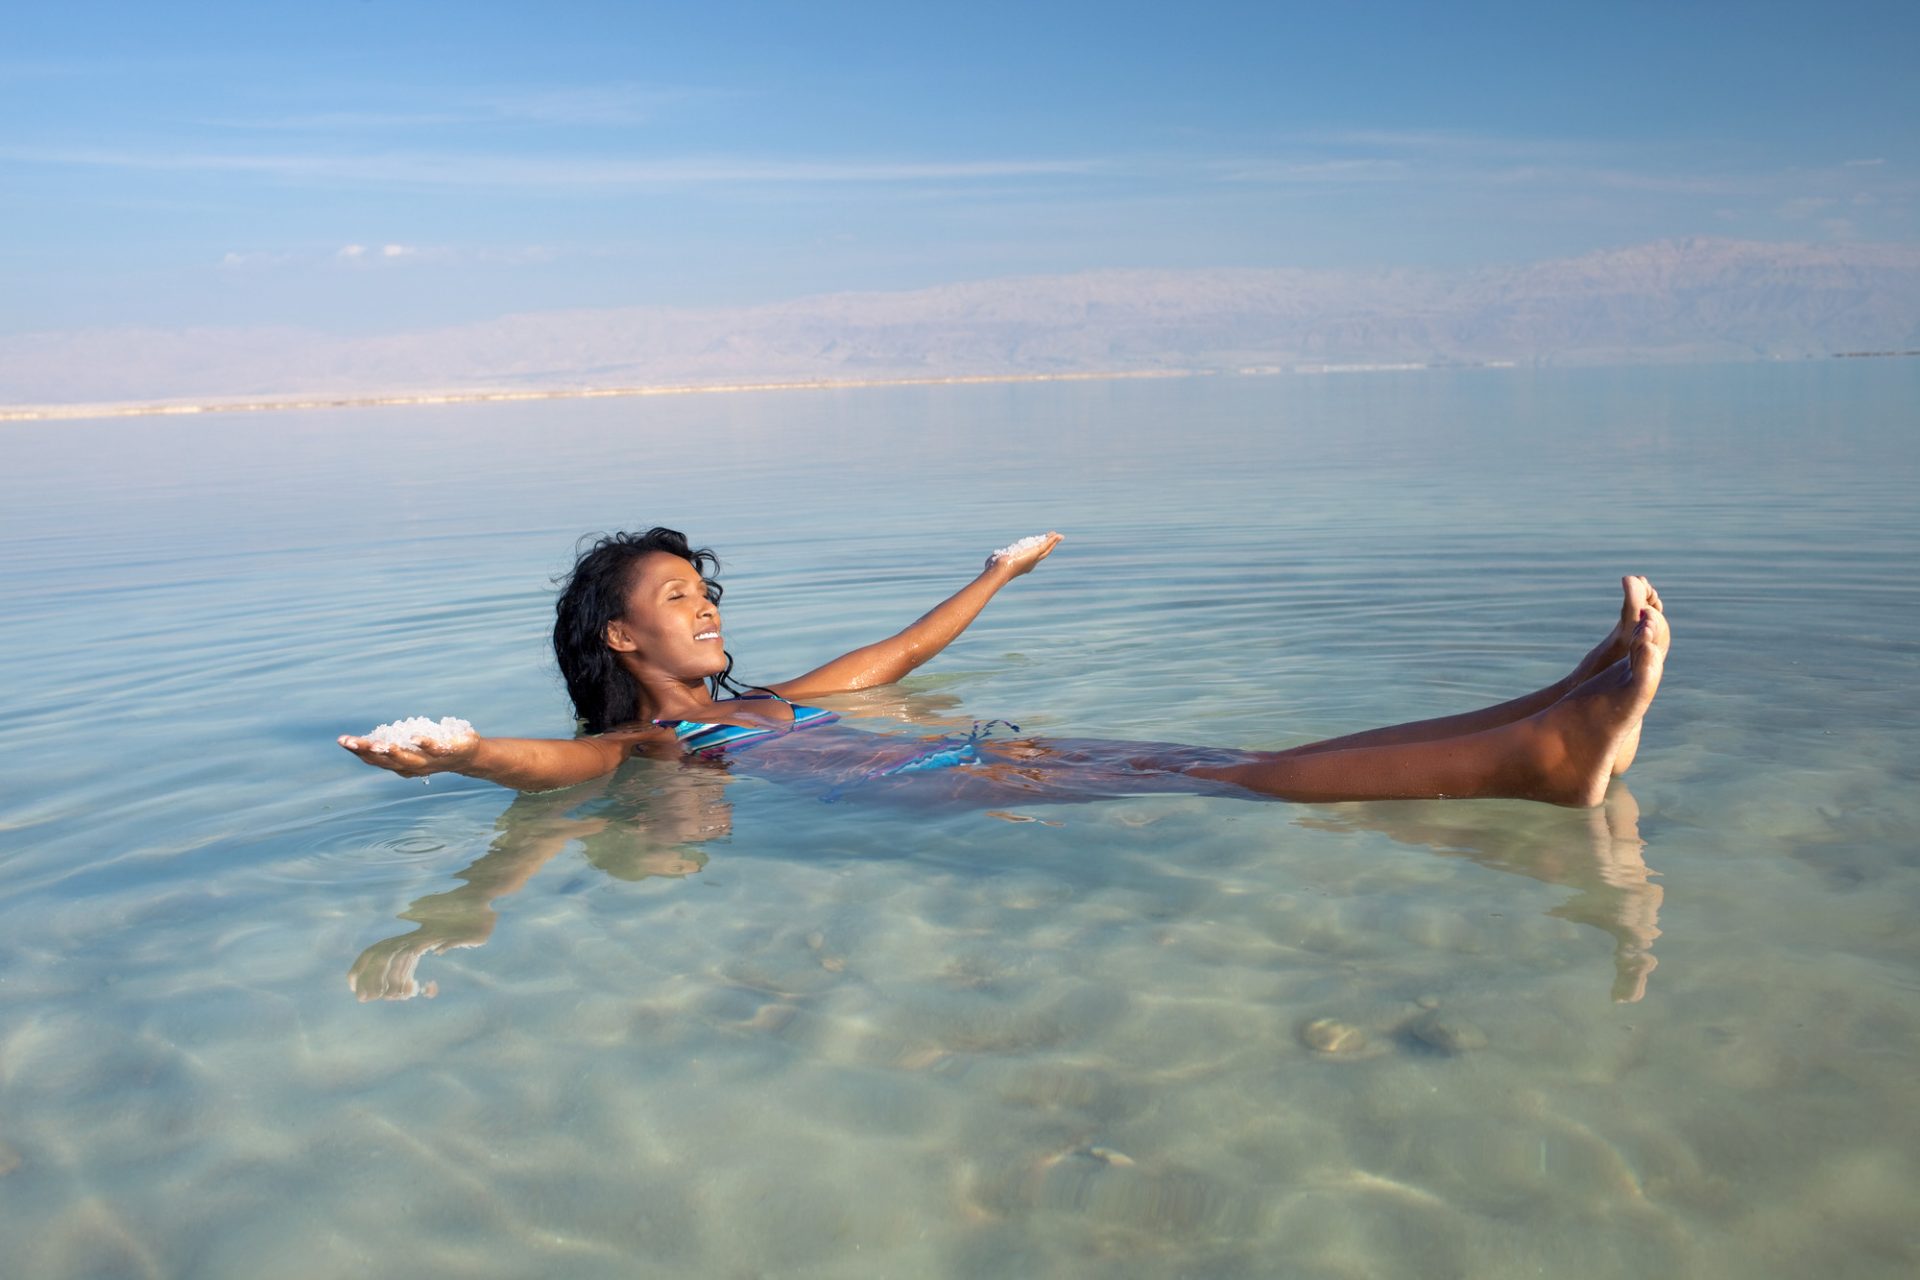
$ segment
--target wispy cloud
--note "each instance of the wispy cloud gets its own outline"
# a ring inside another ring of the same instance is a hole
[[[141,151],[96,149],[16,148],[0,152],[0,159],[29,164],[170,172],[248,175],[294,181],[355,182],[396,186],[629,187],[765,184],[887,184],[1088,175],[1102,170],[1102,162],[1079,159],[1032,159],[937,161],[778,160],[741,157],[636,160],[508,155],[462,155],[428,152],[361,155],[300,152]]]
[[[562,256],[557,249],[543,245],[493,246],[459,249],[441,245],[422,245],[393,242],[371,244],[355,241],[330,249],[261,250],[257,249],[227,251],[216,264],[223,271],[251,271],[278,268],[307,271],[317,267],[367,269],[417,263],[479,263],[510,266],[540,265],[552,262]]]
[[[1375,157],[1355,157],[1332,159],[1273,159],[1261,158],[1214,162],[1209,166],[1217,178],[1226,182],[1285,184],[1329,184],[1353,182],[1381,182],[1404,181],[1416,176],[1416,171],[1403,160]]]
[[[1563,159],[1576,154],[1590,154],[1600,149],[1596,144],[1582,140],[1432,129],[1329,129],[1285,134],[1283,142],[1293,145],[1371,153],[1457,157],[1466,156],[1518,158],[1529,157],[1554,157]]]
[[[428,257],[446,256],[444,251],[424,249],[418,246],[394,243],[372,247],[359,243],[349,243],[336,250],[333,256],[339,261],[354,262],[385,261],[391,262]]]
[[[1491,182],[1508,185],[1547,185],[1672,194],[1725,196],[1753,190],[1752,180],[1731,175],[1707,173],[1642,171],[1624,168],[1577,166],[1520,166],[1487,172],[1484,176]]]
[[[692,104],[745,97],[735,90],[619,84],[526,88],[486,94],[448,94],[399,96],[360,88],[340,91],[333,96],[382,105],[308,111],[267,111],[252,115],[201,118],[195,124],[236,131],[326,134],[383,132],[399,129],[438,129],[518,123],[564,127],[628,127],[649,125],[671,110]]]

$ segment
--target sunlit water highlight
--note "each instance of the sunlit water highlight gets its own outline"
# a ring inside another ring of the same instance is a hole
[[[920,389],[31,426],[0,432],[0,759],[0,1275],[153,1275],[1702,1276],[1899,1275],[1920,1265],[1920,983],[1916,664],[1920,370],[1893,364]],[[561,735],[571,727],[545,648],[554,577],[583,531],[663,522],[723,552],[730,642],[746,677],[775,680],[896,628],[965,580],[988,549],[1051,526],[1071,540],[905,686],[833,704],[855,725],[923,735],[1003,716],[1038,734],[1268,747],[1500,699],[1555,679],[1605,630],[1623,570],[1649,573],[1671,604],[1677,645],[1634,772],[1593,814],[1504,802],[1298,806],[1172,795],[983,812],[821,802],[817,790],[636,762],[604,788],[526,799],[454,778],[423,787],[358,767],[331,738],[405,715],[464,715],[486,731]],[[461,946],[410,963],[414,925]],[[437,997],[359,1003],[362,991],[430,984]]]

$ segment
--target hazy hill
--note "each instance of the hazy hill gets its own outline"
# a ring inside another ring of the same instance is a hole
[[[0,403],[15,404],[589,386],[1159,370],[1287,369],[1325,364],[1514,362],[1545,364],[1798,358],[1846,351],[1920,348],[1920,246],[1804,245],[1695,239],[1659,243],[1528,265],[1463,271],[1122,270],[958,284],[909,292],[833,294],[753,307],[719,309],[626,308],[521,314],[459,327],[354,339],[288,329],[118,330],[0,337]]]

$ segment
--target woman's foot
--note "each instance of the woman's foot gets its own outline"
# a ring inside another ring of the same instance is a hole
[[[1530,719],[1533,761],[1539,775],[1536,798],[1568,806],[1591,807],[1604,799],[1609,779],[1623,769],[1637,748],[1643,716],[1657,692],[1671,635],[1664,616],[1656,606],[1643,606],[1627,638],[1625,656],[1581,684],[1551,707]],[[1636,582],[1645,587],[1645,579],[1627,579],[1629,598]]]
[[[1578,663],[1568,679],[1575,687],[1594,677],[1625,657],[1642,611],[1649,608],[1665,612],[1659,593],[1645,576],[1628,574],[1622,580],[1623,600],[1618,621],[1606,637]]]

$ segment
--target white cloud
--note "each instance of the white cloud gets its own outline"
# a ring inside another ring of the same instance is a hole
[[[452,250],[435,247],[427,247],[396,242],[386,242],[376,246],[354,243],[343,246],[333,254],[337,260],[362,264],[391,263],[447,259],[455,256]]]
[[[287,251],[239,250],[226,252],[217,262],[220,270],[234,271],[274,267],[309,268],[330,263],[348,264],[358,269],[372,269],[384,264],[439,262],[463,262],[511,265],[538,265],[553,262],[561,256],[560,251],[546,245],[494,246],[466,249],[387,242],[376,245],[352,242],[331,250],[304,249]]]

